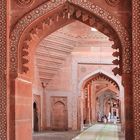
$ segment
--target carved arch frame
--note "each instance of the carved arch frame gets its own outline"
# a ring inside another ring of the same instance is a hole
[[[37,23],[40,21],[45,21],[43,20],[45,19],[41,20],[43,16],[49,17],[49,16],[54,9],[58,9],[66,5],[66,7],[70,5],[74,7],[82,8],[83,9],[87,11],[92,15],[95,16],[103,21],[113,29],[117,35],[119,39],[121,45],[122,53],[122,73],[126,73],[127,74],[131,73],[131,40],[128,32],[118,19],[107,11],[106,11],[93,3],[89,1],[85,2],[84,2],[80,0],[74,1],[76,0],[57,0],[53,1],[50,1],[46,2],[30,12],[30,13],[26,14],[16,25],[12,31],[10,37],[10,65],[10,75],[12,75],[10,81],[13,82],[19,73],[25,72],[27,71],[27,67],[21,66],[21,62],[26,64],[29,59],[28,51],[26,51],[26,49],[28,50],[28,43],[34,43],[34,45],[38,45],[36,44],[39,43],[40,39],[38,38],[37,34],[42,34],[43,38],[47,34],[41,33],[41,28],[36,27]],[[73,21],[72,20],[68,20],[68,14],[66,19],[64,16],[63,20],[66,23],[63,22],[59,25],[59,29],[62,24],[64,25],[69,23]],[[51,24],[51,20],[50,17],[47,21],[47,24],[41,24],[41,26],[47,25],[47,26]],[[31,39],[29,40],[25,40],[28,39],[23,37],[28,37]],[[35,38],[38,39],[36,43]],[[61,15],[61,20],[63,16],[64,15]],[[23,61],[22,58],[26,58]],[[35,28],[30,28],[33,26]],[[24,54],[21,54],[21,50],[22,52]],[[32,48],[33,50],[36,48]],[[85,22],[86,24],[86,19]],[[92,27],[92,22],[91,25]],[[28,36],[25,35],[30,35]],[[23,71],[21,70],[24,69]]]
[[[83,2],[80,0],[74,1],[76,0],[56,0],[55,2],[51,1],[45,3],[41,5],[29,13],[24,16],[16,25],[11,34],[10,51],[10,71],[18,73],[16,72],[18,72],[22,73],[22,69],[20,72],[19,69],[19,65],[21,62],[26,64],[28,60],[23,58],[25,60],[21,61],[20,60],[19,53],[21,53],[20,47],[22,46],[24,50],[22,56],[25,57],[27,56],[28,58],[28,52],[25,51],[25,49],[28,49],[27,44],[32,40],[33,42],[33,36],[35,36],[41,32],[39,28],[41,27],[37,27],[36,22],[38,22],[38,18],[40,20],[39,18],[50,13],[51,12],[55,9],[67,3],[75,5],[86,10],[94,16],[94,15],[98,17],[104,21],[112,28],[113,28],[116,33],[117,34],[121,44],[120,43],[122,50],[122,65],[123,73],[130,73],[131,71],[131,44],[129,35],[127,31],[123,25],[121,24],[119,20],[108,12],[91,2],[87,1],[88,2]],[[21,38],[25,35],[29,35],[28,37],[32,39],[30,40],[28,40],[24,38],[24,42]],[[104,30],[103,27],[99,27],[99,31],[100,30],[105,33],[105,32],[109,32],[107,31],[102,31]],[[30,27],[34,25],[35,23],[35,25],[34,29]],[[28,28],[32,29],[31,31],[27,30]],[[42,26],[43,26],[43,22],[42,25],[41,24],[37,26]],[[50,19],[46,22],[51,22]],[[28,71],[26,66],[25,71]],[[48,25],[51,23],[47,23]],[[113,39],[112,36],[111,39]],[[38,42],[40,41],[39,39]],[[22,41],[22,45],[21,43]]]

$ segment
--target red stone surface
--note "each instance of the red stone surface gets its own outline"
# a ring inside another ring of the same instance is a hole
[[[38,16],[38,12],[39,12],[36,8],[40,5],[45,5],[44,2],[49,2],[51,1],[37,0],[29,1],[29,3],[25,3],[28,1],[14,0],[8,0],[10,1],[1,0],[0,5],[0,13],[2,13],[0,17],[1,24],[0,29],[1,62],[0,64],[1,70],[1,80],[0,86],[1,90],[0,99],[0,113],[1,117],[0,122],[0,139],[5,140],[9,139],[10,140],[23,140],[21,139],[31,140],[32,126],[32,114],[31,116],[32,108],[32,87],[30,82],[34,81],[33,80],[33,65],[32,61],[26,62],[25,61],[32,60],[35,48],[44,37],[49,34],[55,31],[61,27],[71,22],[71,19],[63,18],[61,17],[58,23],[55,20],[54,25],[48,28],[51,30],[43,30],[43,32],[38,31],[42,26],[43,21],[52,15],[54,16],[59,11],[64,14],[64,5],[56,10],[52,8],[50,14],[42,15],[44,14]],[[139,66],[139,33],[137,32],[139,29],[139,22],[137,21],[139,18],[139,1],[133,0],[133,5],[131,5],[131,1],[126,0],[122,1],[116,5],[112,6],[108,4],[105,0],[96,0],[94,1],[90,0],[90,4],[88,8],[93,7],[91,8],[95,13],[94,8],[95,8],[93,4],[97,5],[102,8],[97,8],[98,12],[96,14],[97,17],[102,17],[102,19],[99,23],[97,27],[103,32],[104,30],[102,27],[101,21],[105,24],[106,29],[112,30],[112,27],[114,30],[113,35],[115,33],[119,36],[115,36],[110,35],[110,39],[116,39],[112,41],[119,41],[122,46],[120,50],[122,55],[122,62],[121,66],[123,75],[123,83],[126,95],[125,100],[125,105],[127,106],[125,110],[126,114],[126,140],[133,139],[139,140],[139,106]],[[131,50],[131,29],[131,18],[133,18],[133,32],[135,36],[133,36],[133,51]],[[23,68],[32,68],[25,74],[21,74],[22,79],[16,79],[22,71],[22,65],[27,66]],[[74,117],[74,123],[70,127],[75,129],[77,125],[77,121]],[[84,0],[81,4],[84,8],[77,9],[80,11],[84,11],[85,4]],[[26,41],[30,44],[28,50],[29,51],[25,51],[27,46],[24,41]],[[87,19],[83,15],[79,20],[83,22]],[[132,72],[132,53],[133,52],[133,73]],[[107,11],[111,12],[108,17],[104,17],[103,15],[107,16]],[[133,14],[131,17],[131,6],[133,6]],[[53,3],[55,7],[59,1],[55,1]],[[34,21],[35,15],[39,18],[35,21]],[[63,85],[63,89],[68,89],[68,86],[64,87]],[[80,72],[80,76],[84,75],[83,72]],[[132,92],[132,80],[134,88]],[[75,100],[72,101],[76,104],[78,102]],[[74,113],[71,115],[75,116],[78,115]],[[132,105],[134,109],[134,113],[133,115]],[[74,112],[78,111],[74,107]],[[133,96],[135,103],[132,102]],[[78,15],[72,15],[77,17],[78,19]],[[59,80],[63,83],[63,79]],[[35,38],[36,35],[40,38]],[[108,71],[112,68],[107,68]],[[34,12],[37,14],[30,14]],[[88,14],[92,14],[90,11]],[[42,29],[48,29],[47,27]],[[21,64],[25,62],[25,65]],[[25,19],[25,14],[27,16]],[[24,57],[24,61],[21,61],[23,59]],[[135,132],[135,137],[133,137]],[[88,0],[85,2],[88,3]],[[7,33],[10,32],[10,35]],[[73,7],[77,8],[77,6]]]

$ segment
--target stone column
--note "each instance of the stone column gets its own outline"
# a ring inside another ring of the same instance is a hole
[[[13,140],[31,140],[32,138],[32,82],[26,80],[21,78],[16,78],[15,83],[15,139]]]
[[[41,130],[45,130],[46,126],[46,92],[45,94],[46,87],[44,83],[42,83],[43,93],[42,91],[41,98]]]
[[[81,114],[80,118],[81,116],[80,127],[81,125],[80,130],[83,131],[84,124],[84,120],[83,117],[84,119],[84,114],[83,110],[84,106],[84,102],[85,98],[84,100],[85,96],[84,98],[84,92],[82,88],[81,94],[81,98],[80,102],[81,100],[80,105],[80,116]]]
[[[134,116],[134,138],[135,140],[139,140],[140,138],[140,125],[139,127],[140,121],[140,1],[138,0],[132,0],[132,38],[133,48],[132,46],[133,52],[133,59],[132,57],[133,63],[133,73],[132,71],[133,77],[133,100],[134,102],[133,101],[134,109],[133,107],[134,112],[133,110]]]
[[[77,123],[77,102],[78,104],[77,100],[78,102],[78,97],[77,96],[73,96],[72,99],[72,130],[77,130],[77,126],[78,128]]]
[[[101,118],[104,114],[104,98],[105,97],[101,96],[99,101],[101,114]]]
[[[122,76],[123,80],[122,78],[124,86],[124,90],[125,94],[124,95],[125,111],[125,138],[126,140],[130,140],[131,137],[131,140],[133,140],[134,135],[133,128],[133,100],[132,85],[132,79],[131,74],[123,74]]]
[[[90,102],[90,92],[91,88],[90,90],[90,84],[88,84],[87,89],[88,87],[87,96],[87,121],[90,125],[91,121],[91,115]]]
[[[91,103],[92,117],[92,122],[95,122],[96,120],[96,92],[95,94],[96,87],[94,82],[92,80],[91,87]]]

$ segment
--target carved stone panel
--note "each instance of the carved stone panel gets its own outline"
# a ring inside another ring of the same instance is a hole
[[[55,97],[51,97],[51,108],[52,106],[51,111],[51,126],[52,130],[67,130],[68,128],[68,119],[67,104],[67,97],[59,97],[53,96]]]
[[[132,58],[133,62],[133,107],[134,111],[133,109],[134,117],[134,138],[135,140],[139,140],[140,138],[140,1],[138,0],[132,0],[133,7],[132,12],[133,10],[133,24],[132,22],[133,28],[131,29],[133,29],[132,33],[134,34],[132,34],[133,40],[133,60]]]

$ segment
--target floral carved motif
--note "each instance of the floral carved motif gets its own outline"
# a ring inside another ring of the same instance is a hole
[[[120,2],[120,0],[106,0],[106,1],[109,5],[114,6],[118,5]]]

